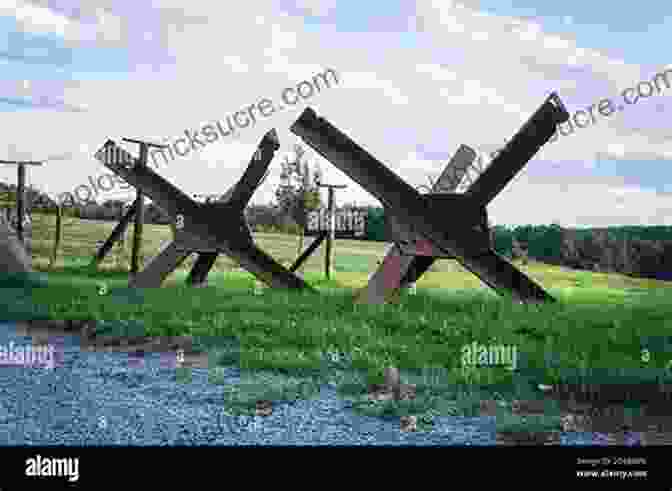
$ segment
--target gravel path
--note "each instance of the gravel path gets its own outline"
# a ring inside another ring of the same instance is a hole
[[[399,418],[377,418],[358,414],[337,394],[334,386],[326,383],[312,398],[275,405],[269,416],[232,416],[226,414],[223,399],[226,385],[240,382],[240,370],[234,367],[224,368],[219,372],[226,384],[214,384],[208,381],[208,368],[193,368],[190,382],[176,381],[176,368],[165,365],[166,356],[155,352],[147,353],[141,365],[130,364],[128,353],[89,351],[81,348],[79,335],[50,336],[48,343],[56,346],[56,363],[53,369],[31,366],[0,365],[0,445],[239,445],[244,444],[299,445],[339,444],[492,445],[497,441],[494,418],[445,416],[436,417],[433,429],[414,432],[401,432]],[[0,324],[0,347],[36,345],[32,336],[21,336],[15,325]],[[587,433],[561,433],[560,445],[591,444],[595,436]]]

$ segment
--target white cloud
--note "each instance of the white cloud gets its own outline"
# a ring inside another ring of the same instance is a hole
[[[510,225],[535,224],[546,224],[556,221],[565,227],[579,227],[619,225],[672,225],[672,195],[661,195],[650,189],[627,187],[609,183],[562,182],[550,183],[536,182],[523,175],[507,188],[493,202],[489,209],[489,214],[494,223]],[[523,209],[525,216],[520,216]]]
[[[235,138],[223,139],[166,166],[160,172],[189,193],[222,193],[238,179],[264,133],[276,127],[282,147],[277,158],[297,140],[287,129],[305,107],[310,106],[412,184],[426,184],[426,174],[437,174],[461,142],[491,152],[514,134],[551,91],[557,89],[570,110],[582,107],[585,101],[579,97],[593,81],[605,88],[604,96],[615,95],[641,78],[641,68],[610,58],[567,37],[545,32],[542,24],[479,12],[472,2],[418,1],[415,25],[422,28],[412,47],[398,45],[398,34],[340,32],[336,29],[306,30],[301,17],[292,17],[281,11],[275,1],[239,2],[233,10],[228,4],[193,0],[186,11],[183,2],[169,0],[156,3],[156,24],[131,25],[131,11],[124,12],[122,4],[110,11],[108,1],[90,0],[81,9],[91,23],[69,19],[48,9],[23,2],[22,19],[31,19],[32,30],[55,33],[74,43],[94,41],[101,45],[123,46],[135,31],[176,63],[156,71],[140,67],[118,79],[71,82],[63,90],[64,100],[70,105],[88,107],[89,113],[71,115],[47,111],[0,113],[5,143],[0,143],[0,154],[12,154],[6,142],[15,142],[15,151],[31,155],[31,159],[74,151],[71,161],[49,164],[32,177],[59,191],[69,190],[100,169],[91,155],[108,138],[130,137],[171,141],[188,129],[195,130],[205,123],[215,121],[266,97],[278,102],[281,91],[332,67],[339,73],[340,84],[258,122],[255,127],[241,130]],[[671,207],[668,200],[648,190],[626,194],[628,206],[617,210],[617,183],[529,183],[524,176],[492,204],[492,213],[506,222],[548,223],[555,215],[564,223],[579,221],[586,209],[609,220],[636,219]],[[577,168],[593,164],[596,155],[624,158],[672,158],[672,152],[658,130],[644,128],[635,131],[625,125],[629,117],[624,114],[605,119],[543,148],[534,160],[551,159],[573,163]],[[335,1],[303,1],[297,5],[318,16],[331,15]],[[255,196],[255,200],[271,197],[279,163],[274,160],[272,177]],[[327,181],[350,182],[339,170],[324,162]],[[357,201],[372,201],[369,194],[352,184],[347,195]],[[429,159],[415,151],[419,143],[444,156]],[[579,77],[568,69],[579,67],[589,70]],[[29,82],[21,89],[30,92],[34,89]],[[571,198],[561,189],[571,185]],[[604,201],[594,199],[598,192]]]
[[[123,37],[123,24],[121,18],[102,8],[98,8],[95,13],[97,21],[97,39],[104,42],[110,42],[117,43],[122,41]]]
[[[607,145],[607,153],[613,156],[620,157],[622,158],[625,154],[626,150],[626,146],[622,143],[611,143]]]
[[[336,0],[295,0],[295,5],[300,8],[304,9],[305,11],[311,15],[321,17],[326,16],[332,13],[335,9],[337,4]]]
[[[45,32],[64,36],[70,22],[67,18],[54,12],[48,8],[34,5],[20,0],[4,0],[0,6],[0,12],[7,16],[11,16],[15,17],[17,21],[25,30],[38,33]]]
[[[399,105],[407,105],[409,100],[398,87],[396,87],[392,81],[379,78],[377,74],[372,72],[349,72],[344,74],[345,86],[349,89],[362,89],[381,91],[383,95],[387,97],[392,104]]]

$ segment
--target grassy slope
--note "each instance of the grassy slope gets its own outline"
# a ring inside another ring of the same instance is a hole
[[[323,293],[318,296],[270,290],[254,295],[254,279],[221,255],[208,279],[212,288],[190,289],[182,284],[193,261],[189,260],[159,289],[127,290],[128,251],[122,254],[125,264],[117,263],[113,252],[95,274],[86,269],[98,242],[108,236],[115,224],[66,218],[60,259],[48,274],[50,287],[32,289],[27,300],[24,292],[4,289],[0,304],[11,320],[23,316],[108,321],[112,329],[157,336],[192,334],[213,354],[215,364],[237,363],[255,375],[245,379],[245,391],[230,387],[229,410],[252,411],[258,399],[274,400],[308,396],[312,389],[301,380],[301,374],[320,377],[326,373],[343,373],[339,389],[357,409],[372,415],[472,414],[484,400],[498,394],[504,399],[533,399],[529,389],[539,383],[558,385],[584,383],[612,389],[616,397],[650,402],[659,392],[661,377],[672,357],[672,348],[663,346],[672,326],[672,285],[661,282],[571,270],[534,263],[521,268],[561,301],[554,305],[522,306],[498,298],[454,261],[439,261],[418,283],[418,295],[404,297],[398,305],[358,306],[352,303],[353,289],[365,286],[368,277],[387,250],[388,244],[341,240],[336,242],[336,279],[328,283],[322,278],[322,248],[305,264],[305,278]],[[419,385],[417,399],[392,405],[372,405],[364,395],[370,382],[380,383],[382,369],[390,364],[401,368],[407,382]],[[463,369],[460,348],[475,341],[481,344],[515,345],[519,356],[517,373],[501,367]],[[35,215],[33,236],[33,263],[38,270],[46,271],[53,240],[54,218]],[[274,234],[255,234],[258,244],[281,262],[292,262],[297,255],[297,237]],[[167,226],[146,225],[144,247],[149,258],[171,234]],[[531,419],[500,412],[497,428],[531,431]],[[558,416],[538,422],[543,428],[558,428]],[[651,359],[642,361],[642,345],[650,347]],[[270,383],[280,374],[283,382]]]

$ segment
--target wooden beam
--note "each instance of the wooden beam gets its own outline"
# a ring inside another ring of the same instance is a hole
[[[328,188],[328,215],[329,223],[325,254],[325,276],[328,281],[331,277],[331,274],[333,262],[333,248],[335,237],[335,204],[334,189],[342,189],[348,187],[345,185],[318,184],[319,187],[324,187]]]

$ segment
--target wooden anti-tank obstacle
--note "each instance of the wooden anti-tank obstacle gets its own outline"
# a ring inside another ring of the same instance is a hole
[[[431,266],[437,258],[456,259],[451,255],[445,254],[420,235],[406,228],[393,214],[386,210],[394,242],[390,248],[381,264],[371,277],[368,284],[357,296],[356,301],[371,304],[381,304],[391,300],[397,295],[401,289],[415,283]],[[433,185],[429,194],[430,200],[433,195],[454,192],[466,174],[476,157],[476,152],[471,148],[465,145],[461,145],[438,179]]]
[[[101,246],[94,257],[90,265],[93,269],[103,260],[112,248],[114,244],[121,240],[131,220],[135,217],[131,262],[131,274],[136,274],[139,270],[139,264],[140,252],[142,245],[142,238],[144,219],[144,197],[140,188],[136,188],[136,198],[132,205],[120,219],[119,223],[115,227],[108,238]],[[135,139],[124,138],[121,140],[132,143],[136,143],[140,145],[140,151],[139,158],[135,160],[136,165],[140,167],[146,167],[149,147],[158,148],[167,148],[168,146]],[[127,152],[123,155],[131,156]]]
[[[110,139],[96,154],[96,158],[134,187],[139,188],[158,206],[164,210],[175,223],[175,238],[162,245],[160,252],[147,265],[144,270],[137,273],[129,282],[130,287],[159,287],[167,276],[171,273],[192,253],[198,253],[198,258],[186,281],[193,286],[203,284],[218,255],[222,253],[232,258],[261,281],[271,287],[295,289],[314,290],[310,286],[256,246],[253,240],[244,216],[244,210],[256,189],[265,176],[268,167],[279,145],[275,129],[265,135],[241,179],[223,195],[219,202],[199,203],[147,167],[135,165],[137,160]]]
[[[553,297],[504,258],[495,253],[490,244],[486,207],[554,134],[557,130],[557,125],[569,119],[569,114],[557,94],[553,92],[495,158],[464,194],[451,193],[421,194],[323,118],[318,117],[311,108],[307,108],[292,126],[291,131],[301,138],[316,151],[376,197],[404,228],[412,234],[422,237],[432,249],[428,256],[454,257],[467,269],[500,294],[509,295],[521,303],[553,302]],[[412,250],[417,253],[417,246]]]

